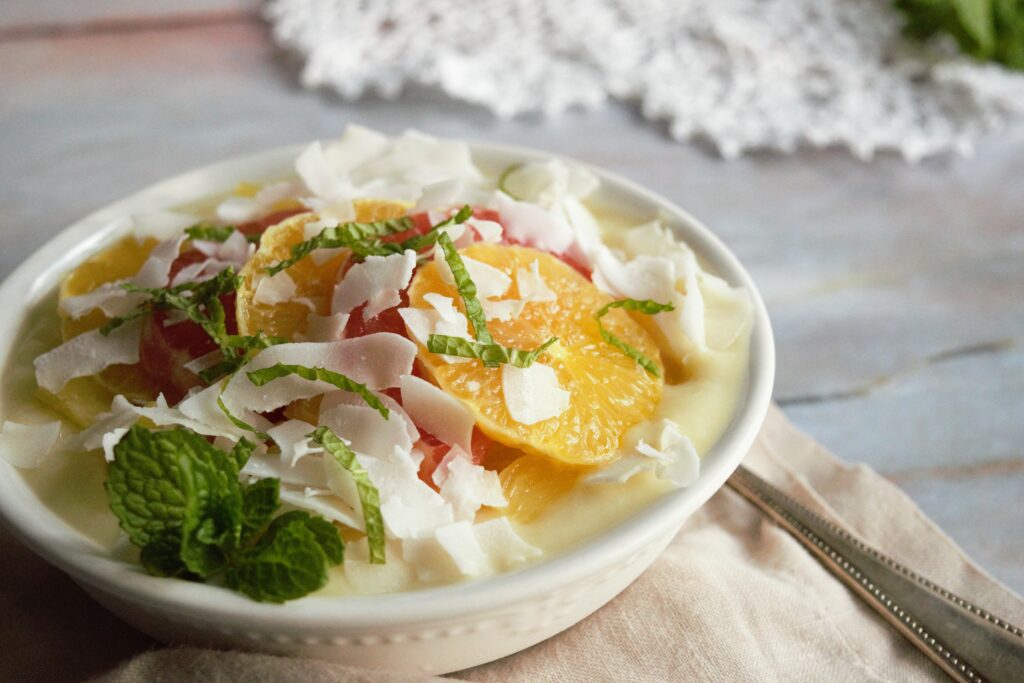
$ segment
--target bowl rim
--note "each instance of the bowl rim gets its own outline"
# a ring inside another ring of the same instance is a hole
[[[280,605],[256,602],[217,586],[149,576],[136,566],[116,559],[43,505],[12,465],[0,464],[0,519],[24,545],[84,585],[157,613],[249,630],[262,629],[349,632],[369,627],[455,620],[469,614],[501,609],[586,579],[617,562],[626,562],[659,534],[673,533],[686,517],[712,496],[741,462],[759,431],[770,405],[776,357],[766,306],[752,278],[729,248],[701,222],[667,199],[619,175],[569,157],[520,146],[467,140],[475,163],[509,164],[556,158],[593,171],[601,180],[602,200],[622,201],[655,213],[729,284],[745,286],[751,295],[754,313],[746,387],[732,418],[720,438],[703,457],[700,478],[690,487],[670,492],[631,517],[572,548],[515,571],[408,592],[365,596],[312,596]],[[240,180],[268,180],[289,174],[294,157],[309,143],[277,147],[195,168],[151,185],[91,213],[60,232],[33,253],[0,284],[0,301],[21,303],[0,309],[0,372],[5,373],[27,312],[48,296],[64,273],[95,249],[129,230],[131,213],[170,208],[229,190]]]

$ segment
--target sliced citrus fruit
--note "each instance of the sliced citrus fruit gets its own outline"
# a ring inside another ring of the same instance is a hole
[[[580,477],[592,468],[570,465],[546,457],[534,455],[526,455],[515,460],[500,472],[499,477],[505,497],[508,502],[507,514],[516,521],[527,523],[533,520],[543,512],[553,503],[571,491]]]
[[[130,235],[124,238],[89,258],[77,267],[63,280],[59,292],[59,298],[61,302],[67,298],[87,294],[105,284],[133,276],[139,271],[158,241],[153,238],[138,239]],[[61,312],[61,332],[65,341],[82,333],[102,326],[107,320],[106,316],[97,308],[74,320]]]
[[[306,213],[291,217],[267,229],[262,235],[259,248],[241,271],[242,283],[238,290],[236,309],[239,333],[249,335],[262,331],[266,334],[291,339],[305,331],[310,313],[326,315],[330,312],[331,296],[340,272],[348,262],[348,251],[341,252],[320,261],[315,253],[302,259],[284,271],[296,285],[295,299],[274,304],[259,303],[255,301],[256,290],[262,278],[268,277],[267,268],[291,256],[292,247],[307,240],[305,225],[317,219],[316,214]],[[367,222],[404,216],[409,208],[408,204],[382,200],[355,200],[356,221]]]
[[[73,379],[56,394],[40,390],[40,399],[82,427],[88,426],[97,415],[108,410],[115,394],[122,394],[132,400],[143,401],[153,400],[157,392],[156,386],[147,373],[137,365],[113,365],[97,375]],[[159,241],[153,238],[138,238],[129,235],[89,258],[68,274],[60,285],[59,300],[90,293],[102,285],[136,275]],[[61,313],[61,333],[64,341],[101,326],[108,320],[101,310],[95,309],[77,318]]]
[[[610,299],[573,268],[552,255],[529,248],[478,243],[459,252],[501,270],[515,282],[517,269],[529,270],[536,261],[541,276],[557,298],[551,302],[529,302],[519,316],[508,321],[489,320],[488,329],[499,345],[532,350],[554,335],[560,339],[538,360],[554,369],[562,388],[570,392],[570,405],[562,414],[527,426],[510,417],[503,397],[502,368],[487,368],[479,361],[451,363],[421,347],[419,357],[429,374],[442,389],[460,399],[476,417],[479,428],[494,440],[530,453],[576,464],[602,463],[614,458],[624,431],[651,416],[660,399],[663,381],[645,371],[617,348],[602,340],[594,315]],[[641,351],[661,368],[660,355],[653,339],[626,313],[615,308],[602,319],[604,326],[619,339]],[[428,308],[423,297],[430,292],[453,298],[461,308],[463,302],[454,286],[443,280],[434,262],[419,269],[409,289],[410,306]],[[514,283],[505,297],[519,297]]]

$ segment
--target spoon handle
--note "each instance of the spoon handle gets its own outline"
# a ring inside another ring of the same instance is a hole
[[[834,574],[956,681],[1006,683],[1024,680],[1024,631],[978,607],[907,568],[863,542],[848,532],[811,511],[741,465],[726,483],[772,518],[804,545]]]

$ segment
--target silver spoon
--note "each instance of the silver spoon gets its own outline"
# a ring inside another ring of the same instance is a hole
[[[726,483],[772,518],[804,545],[834,574],[955,680],[974,683],[1007,683],[1024,681],[1024,631],[978,607],[896,562],[831,522],[814,513],[741,465]]]

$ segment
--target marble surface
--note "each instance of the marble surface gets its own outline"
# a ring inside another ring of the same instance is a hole
[[[984,567],[1019,592],[1024,591],[1024,235],[1024,124],[983,141],[975,158],[944,158],[913,167],[891,157],[864,164],[841,152],[807,151],[791,156],[757,155],[726,163],[700,145],[677,145],[627,106],[549,119],[530,117],[506,121],[424,90],[408,92],[396,101],[369,99],[353,104],[300,88],[294,59],[274,48],[251,0],[189,0],[171,5],[154,2],[6,0],[0,17],[0,279],[53,234],[91,210],[169,175],[222,158],[338,133],[351,121],[393,132],[412,126],[438,135],[489,139],[541,147],[601,165],[664,193],[708,224],[734,249],[763,288],[777,335],[779,366],[776,398],[797,424],[847,460],[864,462],[897,482]]]

